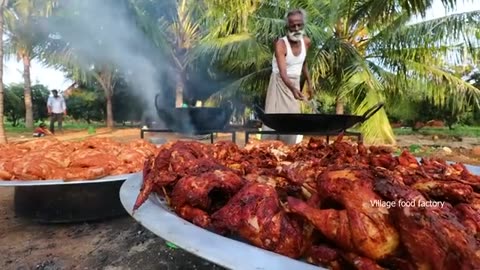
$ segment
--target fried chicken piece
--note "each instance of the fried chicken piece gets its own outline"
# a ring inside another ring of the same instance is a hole
[[[297,196],[301,197],[303,195],[308,198],[312,195],[308,190],[303,189],[302,185],[293,184],[287,179],[274,173],[270,174],[249,174],[244,177],[248,182],[254,182],[268,185],[276,189],[278,195],[281,201],[286,201],[287,196]]]
[[[374,261],[368,258],[363,257],[353,253],[342,253],[342,258],[359,270],[384,270],[386,269],[380,266]]]
[[[304,248],[303,230],[300,222],[290,216],[285,211],[280,205],[277,193],[273,187],[265,184],[253,183],[249,183],[242,188],[225,206],[211,216],[213,226],[218,232],[230,231],[240,236],[256,246],[293,258],[297,258],[302,255]]]
[[[144,180],[142,186],[141,191],[137,197],[133,210],[137,209],[145,202],[152,191],[156,188],[160,189],[166,186],[175,184],[177,180],[184,176],[195,176],[207,172],[217,170],[228,171],[229,169],[212,159],[207,157],[195,158],[191,152],[185,151],[179,151],[175,152],[175,148],[173,147],[160,151],[156,158],[149,158],[144,162],[143,177]]]
[[[468,185],[452,181],[431,181],[418,182],[412,185],[413,188],[427,195],[433,199],[438,199],[456,203],[461,202],[467,202],[471,201],[473,193],[472,187]]]
[[[320,161],[316,160],[312,160],[308,161],[297,161],[286,165],[281,167],[281,171],[284,172],[288,179],[292,182],[296,184],[301,185],[305,183],[311,183],[316,182],[317,177],[325,168],[320,165]],[[312,185],[316,187],[316,183]]]
[[[375,167],[381,167],[389,169],[394,169],[398,164],[398,162],[396,158],[390,154],[371,154],[369,157],[369,164]]]
[[[473,208],[472,207],[472,206],[468,204],[463,203],[455,206],[456,214],[459,220],[466,229],[470,235],[472,235],[478,240],[476,241],[480,241],[480,211]]]
[[[155,181],[159,174],[155,169],[155,163],[161,153],[165,153],[169,150],[166,150],[162,152],[155,158],[152,157],[145,160],[143,170],[143,182],[133,208],[132,210],[133,212],[137,210],[148,198],[155,187]]]
[[[330,199],[344,206],[345,210],[327,209],[317,209],[300,200],[292,197],[288,198],[288,206],[293,212],[306,218],[328,239],[344,249],[375,260],[381,259],[393,253],[399,245],[399,237],[397,231],[390,222],[388,208],[383,205],[375,205],[374,202],[380,202],[381,198],[372,190],[373,176],[368,171],[347,169],[335,171],[327,171],[319,176],[318,193],[324,201]]]
[[[416,158],[409,152],[405,150],[397,157],[398,164],[401,166],[413,169],[417,169],[421,166],[420,165]]]
[[[317,265],[324,267],[327,267],[332,270],[341,270],[342,268],[340,262],[341,256],[339,251],[325,245],[315,245],[308,250],[306,254],[306,259],[309,263]]]
[[[375,184],[375,190],[387,199],[398,202],[402,201],[415,202],[416,207],[395,207],[390,209],[391,215],[399,231],[403,245],[404,245],[415,263],[417,269],[445,270],[450,269],[475,269],[480,265],[479,248],[474,237],[468,233],[466,229],[458,220],[453,212],[452,208],[447,205],[443,207],[420,207],[420,203],[425,203],[426,199],[417,191],[407,186],[403,186],[395,184],[387,179],[378,179]]]
[[[202,210],[206,213],[211,213],[219,209],[225,205],[229,199],[241,189],[245,183],[245,181],[233,172],[227,171],[217,170],[196,175],[183,177],[176,183],[171,195],[171,205],[176,212],[180,214],[180,216],[195,223],[195,216],[191,216],[191,208]],[[202,224],[196,224],[200,226],[206,226],[203,216],[205,214],[201,214]],[[188,206],[188,211],[182,210],[184,206]],[[182,216],[184,212],[188,212],[188,215]]]
[[[380,266],[373,260],[358,255],[353,253],[346,253],[336,249],[330,247],[325,245],[317,245],[311,247],[307,254],[307,261],[314,264],[332,269],[350,269],[352,268],[360,270],[383,270],[386,269]]]
[[[453,164],[451,165],[457,172],[460,176],[459,178],[456,178],[456,181],[472,186],[476,191],[480,190],[480,176],[472,174],[465,166],[465,165],[461,163],[456,163],[458,164]]]
[[[213,145],[213,157],[217,160],[240,160],[241,158],[242,152],[238,146],[238,145],[230,141],[221,141],[214,144]]]
[[[198,226],[203,228],[207,228],[211,223],[211,219],[208,213],[198,208],[193,207],[189,205],[184,205],[176,210],[177,214],[184,219],[189,221]]]

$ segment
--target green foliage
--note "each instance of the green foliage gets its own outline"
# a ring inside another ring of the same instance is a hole
[[[23,101],[23,92],[24,90],[22,85],[12,85],[4,88],[4,114],[7,120],[11,122],[13,126],[18,126],[20,121],[25,115],[25,105]]]
[[[18,126],[25,116],[25,104],[23,100],[24,98],[24,89],[23,84],[13,84],[6,87],[5,92],[4,106],[5,110],[4,115],[6,116],[7,120],[11,122],[13,126]],[[49,90],[43,85],[38,84],[32,86],[32,101],[33,113],[34,119],[38,121],[42,121],[48,117],[47,112],[47,107],[46,105],[49,93]]]
[[[88,124],[92,121],[99,121],[104,119],[104,113],[105,101],[103,93],[97,90],[85,88],[77,89],[73,91],[66,101],[68,114],[75,120],[85,120]]]

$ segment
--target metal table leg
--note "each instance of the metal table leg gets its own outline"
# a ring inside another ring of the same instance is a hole
[[[141,134],[140,133],[141,137],[140,135],[141,139],[144,139],[144,131],[142,128],[140,132]]]
[[[245,133],[245,144],[248,144],[249,140],[249,136],[250,134],[247,130]]]
[[[236,143],[236,131],[232,131],[232,139],[233,143]]]
[[[212,145],[214,142],[214,133],[212,133],[214,132],[210,133],[210,139]]]

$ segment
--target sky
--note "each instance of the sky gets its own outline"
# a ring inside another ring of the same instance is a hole
[[[40,83],[45,85],[50,89],[56,89],[63,90],[69,87],[72,83],[72,81],[65,77],[62,72],[54,69],[45,67],[40,63],[32,59],[31,68],[31,78],[32,84]],[[457,6],[456,10],[446,12],[440,0],[434,0],[433,7],[427,12],[425,20],[441,17],[449,14],[465,12],[476,10],[480,10],[480,0],[459,0]],[[4,83],[8,85],[12,83],[23,83],[23,79],[22,75],[23,67],[22,63],[16,61],[16,57],[9,57],[11,58],[4,61]],[[412,21],[417,21],[422,19],[418,18]]]

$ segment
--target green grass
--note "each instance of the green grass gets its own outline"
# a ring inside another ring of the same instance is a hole
[[[93,123],[89,124],[85,122],[65,121],[67,122],[63,122],[63,129],[67,131],[67,130],[72,131],[76,131],[88,129],[89,126],[92,126],[96,128],[103,127],[105,127],[105,124],[101,123]],[[5,131],[8,133],[29,133],[33,132],[33,130],[25,128],[25,127],[24,123],[21,123],[17,126],[13,126],[12,123],[6,122],[5,125]],[[49,122],[47,121],[45,123],[49,128]],[[56,122],[55,128],[57,128],[57,124]]]
[[[480,137],[480,127],[476,126],[456,126],[451,130],[447,127],[442,128],[424,127],[418,131],[414,131],[410,128],[395,128],[394,131],[395,135],[441,135],[448,136],[471,137]]]

